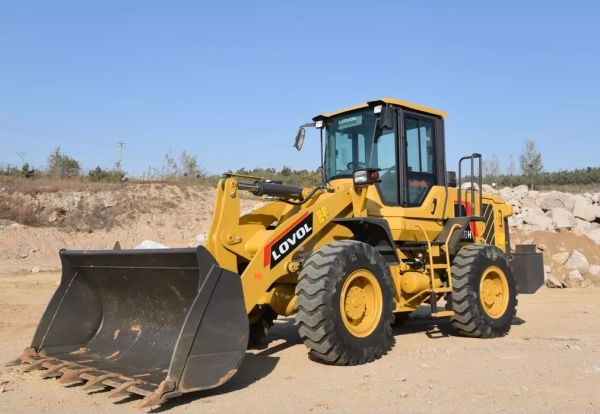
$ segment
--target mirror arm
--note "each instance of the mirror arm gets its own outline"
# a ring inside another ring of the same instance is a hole
[[[380,128],[386,130],[390,130],[394,128],[395,109],[390,106],[386,105],[382,107],[379,119],[378,120]]]

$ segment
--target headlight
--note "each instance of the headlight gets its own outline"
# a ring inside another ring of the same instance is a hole
[[[353,180],[355,185],[366,185],[380,182],[379,178],[379,174],[380,168],[371,168],[367,169],[359,170],[355,171],[353,175]]]

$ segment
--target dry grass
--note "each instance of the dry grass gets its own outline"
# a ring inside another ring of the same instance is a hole
[[[175,178],[150,181],[136,180],[116,183],[104,182],[92,182],[87,177],[83,176],[62,179],[53,177],[43,176],[32,179],[28,179],[20,176],[0,175],[0,189],[4,188],[8,193],[17,192],[34,195],[42,193],[53,193],[63,191],[80,191],[93,193],[103,191],[112,191],[125,188],[129,185],[141,186],[145,185],[152,186],[178,186],[186,194],[188,188],[208,188],[215,189],[217,177],[199,180],[183,178]],[[600,183],[595,184],[575,185],[534,186],[534,190],[546,192],[555,190],[575,194],[581,194],[587,192],[600,192]],[[250,193],[241,192],[243,198],[253,197]]]
[[[600,192],[600,183],[596,184],[574,185],[564,185],[544,186],[534,187],[535,190],[545,192],[554,191],[558,191],[572,194],[576,194],[593,193]]]
[[[4,188],[8,193],[16,192],[20,192],[33,195],[43,193],[52,193],[64,190],[82,191],[93,192],[111,190],[122,188],[126,185],[121,183],[92,182],[83,177],[60,179],[48,177],[43,177],[32,179],[28,179],[17,176],[0,175],[0,188]]]
[[[132,180],[117,183],[105,182],[94,182],[83,176],[66,178],[62,179],[58,178],[45,176],[29,179],[20,176],[0,175],[0,189],[4,188],[8,193],[19,192],[34,195],[42,193],[53,193],[63,191],[77,191],[94,193],[94,192],[119,190],[131,185],[141,186],[142,185],[153,185],[176,186],[182,189],[189,187],[204,188],[214,188],[217,182],[213,180],[175,179],[156,180],[154,181]]]

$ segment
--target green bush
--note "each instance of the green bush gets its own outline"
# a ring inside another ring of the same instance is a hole
[[[93,182],[120,182],[125,178],[125,173],[121,171],[115,170],[108,171],[100,169],[102,168],[98,166],[94,170],[90,170],[88,174],[88,179]]]

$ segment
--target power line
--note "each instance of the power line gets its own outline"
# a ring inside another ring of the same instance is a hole
[[[118,147],[120,147],[119,165],[120,169],[122,166],[123,148],[126,144],[125,142],[121,141],[120,140],[117,144]]]

